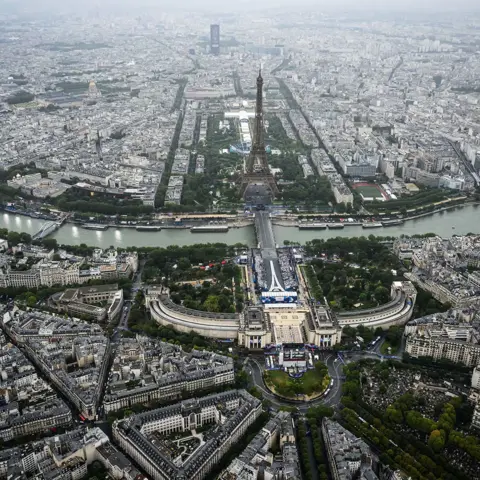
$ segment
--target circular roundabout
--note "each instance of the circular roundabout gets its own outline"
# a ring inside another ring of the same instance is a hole
[[[309,402],[323,396],[331,382],[327,366],[322,362],[319,361],[315,363],[314,368],[301,372],[293,370],[289,371],[278,369],[265,370],[263,376],[264,384],[272,394],[290,401]]]

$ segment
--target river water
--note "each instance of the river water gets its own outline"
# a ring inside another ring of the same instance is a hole
[[[186,245],[198,243],[207,243],[220,242],[229,244],[242,243],[254,246],[256,242],[253,226],[241,228],[232,228],[226,233],[191,233],[189,229],[165,229],[158,232],[139,232],[134,229],[126,228],[110,228],[105,231],[99,231],[89,230],[67,223],[50,237],[56,238],[59,244],[84,244],[105,248],[112,245],[121,247],[134,246],[140,247],[147,246],[165,247],[169,245]],[[369,229],[364,229],[360,226],[348,226],[340,230],[300,230],[296,227],[274,226],[276,241],[280,246],[286,240],[302,243],[317,238],[367,236],[371,234],[379,236],[394,236],[420,234],[433,232],[443,237],[449,237],[455,234],[460,235],[470,233],[480,234],[480,206],[476,205],[463,207],[408,221],[400,226]],[[44,221],[10,213],[2,213],[0,217],[0,227],[19,232],[26,232],[33,235],[39,230]]]

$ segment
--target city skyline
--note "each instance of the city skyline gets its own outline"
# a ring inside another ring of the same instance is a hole
[[[329,475],[346,479],[393,480],[480,479],[480,58],[480,15],[469,11],[473,2],[429,1],[390,5],[381,1],[300,2],[232,2],[152,1],[0,2],[0,232],[0,477],[12,479],[83,480],[110,476],[120,480],[259,480],[328,480]]]

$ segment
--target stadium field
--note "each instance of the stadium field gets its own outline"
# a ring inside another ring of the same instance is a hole
[[[384,200],[385,199],[380,190],[378,187],[372,184],[373,185],[364,184],[358,185],[352,185],[352,186],[357,192],[361,194],[364,199],[368,199],[371,198],[380,200]]]

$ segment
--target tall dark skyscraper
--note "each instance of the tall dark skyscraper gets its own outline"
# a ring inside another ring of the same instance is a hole
[[[212,54],[217,55],[220,53],[220,26],[217,24],[214,24],[210,25],[210,50]]]

